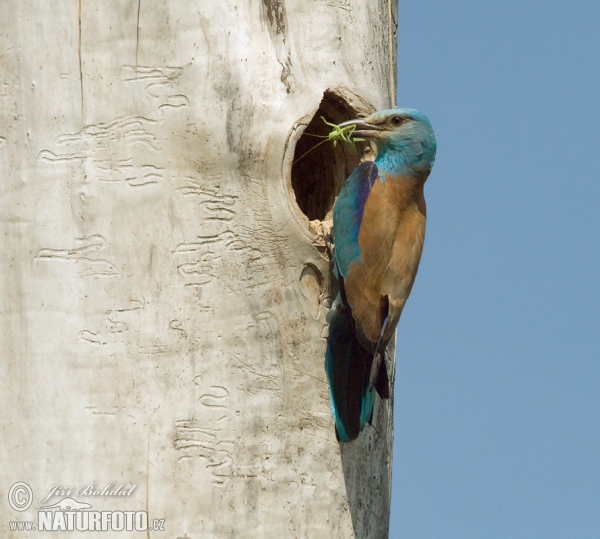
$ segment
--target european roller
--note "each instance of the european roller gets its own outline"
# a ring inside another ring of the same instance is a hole
[[[339,292],[328,314],[329,330],[325,365],[337,438],[343,442],[353,441],[372,419],[376,391],[383,398],[389,398],[389,382],[384,355],[385,347],[394,334],[400,316],[414,283],[424,242],[426,219],[424,185],[435,159],[436,143],[431,124],[423,114],[413,109],[390,109],[377,112],[366,118],[343,122],[339,127],[355,126],[353,136],[369,139],[376,148],[376,160],[362,162],[347,179],[336,201],[333,212],[334,274],[338,280]]]

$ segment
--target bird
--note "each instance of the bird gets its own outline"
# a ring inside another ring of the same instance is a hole
[[[354,440],[372,419],[376,393],[386,400],[391,393],[385,358],[385,348],[393,336],[416,276],[424,243],[426,220],[424,186],[434,163],[437,146],[432,126],[425,115],[415,109],[397,108],[378,111],[367,117],[350,120],[339,124],[340,128],[355,126],[352,135],[369,141],[376,151],[376,159],[363,161],[348,177],[334,204],[332,233],[333,247],[333,274],[340,289],[326,317],[329,327],[325,364],[337,440],[344,443]]]

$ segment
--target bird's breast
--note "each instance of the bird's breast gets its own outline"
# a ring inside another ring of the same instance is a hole
[[[414,282],[422,251],[425,232],[425,203],[423,195],[423,183],[411,177],[386,175],[384,181],[380,178],[374,185],[365,204],[358,240],[361,254],[360,260],[350,266],[345,284],[347,296],[355,319],[366,338],[372,342],[378,342],[384,317],[389,314],[391,323],[387,334],[393,332]],[[389,300],[389,313],[382,312],[382,299],[385,295]]]

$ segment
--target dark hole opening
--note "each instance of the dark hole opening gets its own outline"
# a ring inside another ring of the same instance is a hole
[[[342,97],[331,91],[326,91],[316,113],[296,144],[291,175],[291,181],[298,205],[309,220],[325,220],[331,211],[336,197],[347,178],[360,161],[360,148],[354,150],[347,144],[338,142],[335,148],[330,140],[316,147],[323,139],[311,135],[327,136],[332,129],[322,121],[321,115],[329,122],[337,124],[356,117],[355,111]]]

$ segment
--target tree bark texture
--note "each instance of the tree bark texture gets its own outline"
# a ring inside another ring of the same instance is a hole
[[[395,89],[395,7],[386,0],[258,0],[232,1],[64,0],[52,2],[5,0],[0,4],[0,125],[2,334],[0,390],[2,441],[0,536],[27,537],[26,533],[9,531],[8,520],[34,519],[50,486],[137,485],[131,496],[72,497],[99,511],[147,511],[149,519],[164,519],[166,531],[99,533],[97,537],[370,537],[388,536],[392,443],[392,403],[377,401],[374,422],[357,441],[340,447],[335,438],[324,370],[326,314],[331,301],[331,274],[322,223],[346,174],[357,161],[329,143],[320,146],[320,156],[292,173],[296,148],[306,127],[324,110],[337,121],[391,105]],[[12,484],[23,480],[35,494],[31,508],[19,513],[5,501]],[[329,181],[327,204],[317,196]],[[49,537],[75,537],[65,531]]]

